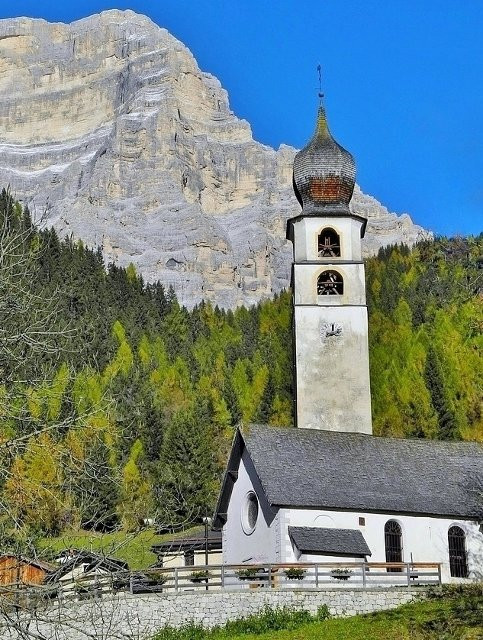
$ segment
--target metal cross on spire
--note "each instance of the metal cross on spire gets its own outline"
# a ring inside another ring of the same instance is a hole
[[[322,91],[322,80],[321,69],[322,69],[320,64],[319,63],[317,67],[319,82],[319,88],[318,95],[320,103],[321,104],[322,104],[322,100],[324,97],[324,95]]]

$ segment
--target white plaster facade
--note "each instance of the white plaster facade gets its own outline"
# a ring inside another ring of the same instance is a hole
[[[294,253],[293,278],[296,380],[296,413],[297,427],[304,428],[355,432],[372,434],[372,427],[369,372],[368,327],[366,303],[364,267],[361,256],[361,242],[362,220],[356,217],[318,216],[305,216],[292,221]],[[340,243],[340,257],[318,258],[318,237],[324,229],[331,229],[338,235]],[[317,291],[317,279],[325,271],[336,271],[343,279],[343,292],[339,295],[319,295]]]
[[[163,554],[162,565],[163,568],[177,568],[189,566],[193,566],[195,571],[198,566],[205,566],[205,550],[195,550],[193,553],[193,565],[187,564],[186,553],[178,551],[166,552]],[[222,552],[218,551],[214,552],[209,549],[208,556],[208,565],[220,565],[222,562]]]
[[[424,516],[362,512],[336,511],[309,509],[280,509],[280,522],[284,528],[284,562],[315,561],[313,556],[303,556],[298,558],[288,535],[288,526],[315,526],[331,528],[356,529],[361,531],[372,553],[367,561],[374,562],[386,562],[385,551],[384,528],[389,519],[398,522],[402,530],[402,562],[433,562],[442,564],[442,580],[446,582],[461,581],[450,576],[448,541],[448,531],[451,526],[457,525],[465,532],[469,574],[470,579],[483,579],[483,534],[477,521],[472,521]],[[327,557],[323,560],[319,557],[318,561],[338,561],[333,557]],[[359,518],[364,518],[365,526],[359,525]]]
[[[277,523],[278,511],[269,505],[259,481],[246,449],[242,455],[238,471],[238,478],[234,486],[227,514],[227,522],[223,529],[223,564],[252,564],[266,562],[280,562],[281,545],[280,540],[280,530]],[[253,491],[256,495],[260,505],[257,522],[255,528],[251,534],[245,533],[242,521],[244,507],[248,494]]]
[[[373,554],[366,559],[370,562],[386,562],[385,551],[384,526],[388,520],[396,520],[402,528],[402,542],[403,562],[429,562],[442,563],[442,582],[465,582],[465,579],[451,577],[449,564],[448,531],[451,526],[457,525],[465,532],[469,576],[468,580],[483,580],[483,537],[482,526],[477,521],[418,515],[395,514],[319,509],[274,508],[269,505],[248,454],[245,448],[240,463],[237,480],[233,488],[223,532],[223,563],[230,564],[317,562],[360,562],[362,558],[355,558],[315,555],[300,555],[291,541],[288,530],[289,526],[347,529],[359,529]],[[246,497],[252,490],[257,496],[261,505],[255,530],[249,536],[243,531],[242,515]],[[364,525],[359,524],[359,518],[364,518]]]
[[[296,336],[295,356],[297,380],[297,426],[305,428],[368,433],[372,433],[371,416],[371,405],[369,387],[367,311],[365,306],[321,307],[295,306],[294,317]],[[324,328],[327,324],[341,327],[341,334],[328,337],[323,336]]]

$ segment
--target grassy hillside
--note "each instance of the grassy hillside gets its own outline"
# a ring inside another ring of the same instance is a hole
[[[481,586],[461,592],[446,590],[440,597],[424,602],[410,604],[391,611],[347,618],[331,619],[300,624],[304,616],[284,617],[275,615],[261,616],[246,620],[228,624],[226,628],[209,632],[193,627],[182,630],[166,629],[160,632],[153,640],[306,640],[481,640],[483,636],[483,591]],[[280,630],[281,623],[288,627]]]
[[[128,533],[124,531],[118,531],[107,533],[79,530],[66,532],[59,536],[43,538],[38,541],[38,547],[44,557],[53,557],[61,551],[70,548],[91,550],[126,561],[131,570],[147,568],[157,561],[157,557],[151,550],[151,546],[169,539],[197,533],[201,533],[205,530],[195,527],[177,534],[157,535],[153,529],[148,529],[137,532]]]

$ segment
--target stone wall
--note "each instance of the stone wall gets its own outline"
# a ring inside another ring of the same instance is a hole
[[[179,594],[121,595],[112,598],[72,605],[61,610],[57,609],[42,612],[37,623],[30,626],[30,630],[57,640],[83,640],[94,637],[106,640],[118,640],[127,638],[145,640],[165,625],[178,627],[191,621],[210,627],[260,612],[266,605],[274,608],[285,606],[296,609],[305,609],[315,614],[320,606],[327,605],[331,614],[335,616],[347,616],[394,608],[424,596],[424,590],[402,588],[355,590],[340,588],[319,590],[248,590],[209,592],[199,591]],[[17,632],[0,628],[1,638],[10,640],[20,638]]]

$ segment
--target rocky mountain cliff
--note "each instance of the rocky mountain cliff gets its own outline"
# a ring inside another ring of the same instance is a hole
[[[288,285],[292,247],[285,241],[285,221],[300,210],[291,186],[294,149],[283,145],[276,151],[253,140],[250,126],[231,112],[227,94],[215,77],[201,71],[188,48],[146,17],[133,12],[112,10],[67,25],[25,18],[0,20],[0,185],[10,185],[14,195],[31,207],[36,217],[42,216],[62,234],[71,234],[91,245],[101,245],[106,257],[123,265],[133,262],[147,280],[157,280],[175,287],[181,301],[190,306],[204,297],[224,307],[255,303]],[[352,208],[370,219],[364,249],[370,254],[384,244],[399,242],[412,243],[426,233],[406,215],[397,216],[356,188]]]

